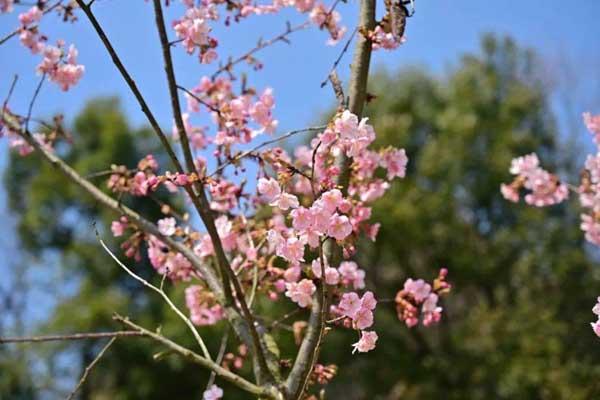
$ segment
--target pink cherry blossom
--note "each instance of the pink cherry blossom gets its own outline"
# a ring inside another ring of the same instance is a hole
[[[597,299],[597,303],[594,306],[592,310],[593,313],[600,317],[600,295]]]
[[[124,231],[127,229],[128,225],[128,221],[126,217],[121,217],[120,219],[112,222],[111,225],[111,230],[113,234],[115,237],[119,237],[123,235]]]
[[[304,254],[306,242],[304,238],[300,237],[300,238],[294,236],[287,239],[282,242],[278,251],[278,255],[284,258],[293,264],[297,264],[302,261],[304,261]]]
[[[391,32],[386,33],[379,24],[377,25],[372,33],[370,31],[369,37],[373,43],[373,50],[383,49],[390,50],[396,49],[399,45],[404,43],[406,40],[404,36],[398,40],[395,35]]]
[[[309,229],[313,225],[314,221],[314,216],[311,210],[304,207],[300,207],[295,209],[291,212],[292,220],[292,224],[294,228],[299,231],[303,231]]]
[[[422,279],[415,280],[408,278],[404,285],[404,290],[412,295],[417,302],[419,303],[423,301],[428,297],[431,292],[431,286]]]
[[[363,295],[361,299],[361,307],[365,309],[372,310],[376,309],[377,301],[374,295],[371,291],[366,291]]]
[[[270,202],[274,201],[281,193],[281,189],[279,183],[275,179],[271,178],[260,178],[257,185],[258,193],[262,195],[266,202]]]
[[[309,306],[312,301],[312,296],[316,290],[316,287],[312,281],[308,279],[304,279],[297,283],[296,282],[286,283],[286,289],[285,295],[290,298],[293,302],[297,303],[300,307],[304,308]]]
[[[510,168],[510,173],[516,175],[524,174],[528,174],[535,170],[539,167],[539,159],[535,153],[531,153],[531,154],[516,158],[512,160]]]
[[[362,304],[360,297],[354,292],[349,292],[343,294],[340,302],[338,308],[344,316],[354,319],[361,308]]]
[[[160,233],[166,236],[171,236],[175,234],[176,228],[176,222],[175,218],[169,217],[171,218],[165,218],[158,221],[157,225]]]
[[[431,293],[424,302],[422,306],[423,320],[423,324],[426,326],[439,322],[441,316],[442,308],[437,305],[438,295],[434,293]]]
[[[345,286],[352,285],[354,289],[361,289],[365,287],[364,280],[365,274],[364,270],[359,269],[357,264],[352,261],[345,261],[341,263],[338,269],[342,279],[342,282]]]
[[[376,180],[368,184],[367,188],[361,192],[360,197],[361,201],[366,202],[371,202],[383,196],[386,190],[390,187],[390,183],[380,180]]]
[[[329,227],[327,231],[328,236],[330,236],[340,241],[345,239],[347,237],[352,233],[352,226],[347,216],[335,214],[329,219]]]
[[[406,171],[406,167],[408,160],[406,153],[404,149],[397,149],[391,148],[384,152],[382,159],[382,166],[387,169],[387,179],[390,180],[395,177],[404,178]]]
[[[299,265],[293,265],[288,268],[284,272],[283,276],[286,282],[295,282],[299,281],[300,278],[302,273],[302,270]]]
[[[298,199],[295,195],[283,192],[273,200],[269,205],[275,206],[283,210],[287,210],[291,208],[296,208],[300,205]]]
[[[358,342],[353,344],[354,349],[353,353],[357,351],[362,353],[372,351],[375,347],[378,339],[378,335],[373,331],[362,331],[360,340]]]
[[[519,188],[523,188],[530,191],[524,197],[526,203],[532,205],[539,207],[549,206],[560,203],[567,199],[569,195],[569,190],[566,184],[560,182],[559,178],[545,170],[539,166],[539,160],[536,154],[534,153],[514,159],[511,164],[510,172],[518,177],[509,185],[501,185],[501,193],[507,200],[515,202],[519,200]]]
[[[30,25],[39,22],[43,15],[43,13],[37,6],[33,6],[26,12],[19,14],[19,22],[24,26]]]
[[[210,388],[203,393],[203,400],[218,400],[222,398],[223,396],[223,390],[219,387],[218,386],[213,384]]]
[[[356,329],[363,330],[368,328],[372,326],[374,319],[373,312],[366,308],[361,307],[355,315],[353,319],[354,324]]]
[[[340,279],[340,275],[337,269],[331,267],[327,267],[325,270],[325,280],[326,284],[331,285],[336,285],[339,283]]]
[[[341,191],[337,189],[333,189],[323,193],[320,198],[320,204],[326,211],[330,213],[334,213],[338,207],[342,204],[343,198]]]
[[[593,135],[594,141],[596,144],[600,144],[600,115],[593,115],[586,111],[583,115],[583,119],[586,126],[590,133]]]
[[[232,221],[230,221],[226,215],[222,215],[215,220],[215,225],[218,234],[221,240],[223,247],[224,251],[230,251],[236,248],[237,242],[237,234],[234,230]]]
[[[501,193],[504,198],[509,201],[516,203],[519,201],[519,192],[512,185],[502,184],[501,185]]]
[[[214,325],[224,317],[223,308],[218,304],[217,304],[212,293],[203,288],[199,285],[192,285],[185,289],[185,297],[186,305],[190,312],[190,319],[195,325],[200,326]]]
[[[210,256],[214,254],[214,250],[212,241],[209,235],[207,234],[203,234],[205,235],[202,235],[200,240],[198,244],[194,247],[194,251],[198,256],[202,257],[206,257]]]

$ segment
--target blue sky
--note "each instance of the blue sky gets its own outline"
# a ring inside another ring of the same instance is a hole
[[[600,45],[599,0],[560,1],[556,0],[416,0],[416,15],[408,21],[407,43],[394,52],[380,51],[374,55],[375,69],[384,67],[389,70],[406,65],[419,65],[439,75],[457,62],[459,56],[465,52],[477,50],[481,34],[490,32],[513,37],[519,44],[534,48],[552,64],[567,63],[575,79],[567,91],[573,91],[586,107],[594,107],[590,100],[600,93]],[[282,131],[308,126],[334,101],[330,88],[319,88],[341,48],[325,46],[327,35],[315,29],[293,33],[291,46],[281,42],[259,53],[258,58],[266,64],[262,72],[250,74],[250,82],[255,88],[274,87],[277,104],[276,113]],[[161,124],[170,130],[172,119],[151,5],[141,0],[96,0],[94,11]],[[146,124],[145,118],[85,17],[81,16],[81,20],[74,24],[59,23],[57,18],[50,16],[41,29],[53,39],[62,38],[68,43],[75,43],[80,51],[80,62],[86,65],[86,72],[80,84],[68,93],[61,93],[54,84],[45,83],[33,113],[40,117],[63,111],[68,121],[81,110],[87,99],[98,96],[115,95],[120,98],[130,120],[135,125]],[[222,58],[239,55],[253,47],[261,35],[265,40],[283,31],[287,18],[294,26],[305,18],[292,10],[277,16],[255,16],[229,28],[215,27],[220,41],[219,52]],[[13,75],[17,72],[20,77],[17,89],[11,101],[11,109],[24,114],[38,79],[33,71],[40,60],[21,47],[15,38],[0,47],[0,97],[4,98]],[[199,65],[194,57],[187,56],[180,47],[174,50],[178,81],[188,87],[195,85],[201,76],[210,74],[214,67]],[[356,22],[357,0],[339,4],[344,22],[351,30]],[[3,253],[15,254],[17,245],[8,224],[4,223],[0,248]],[[0,37],[16,28],[16,14],[0,16]],[[339,72],[343,81],[349,75],[350,54],[340,63]],[[0,220],[10,221],[2,192],[0,186]],[[6,141],[0,141],[0,168],[5,164],[7,151]],[[176,18],[183,8],[176,6],[167,11],[168,20]],[[592,111],[600,112],[600,98],[597,103]],[[0,260],[0,270],[7,268]]]

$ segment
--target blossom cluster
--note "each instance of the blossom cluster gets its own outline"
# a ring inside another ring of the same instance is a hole
[[[406,39],[403,35],[399,40],[391,31],[387,33],[381,25],[377,25],[374,30],[367,33],[367,37],[372,41],[373,50],[383,49],[388,50],[393,50],[395,49],[406,41]]]
[[[274,118],[272,110],[275,106],[275,102],[272,89],[267,88],[258,97],[254,89],[246,89],[241,95],[236,95],[233,91],[232,80],[222,77],[212,79],[206,76],[201,78],[200,83],[186,94],[189,113],[185,115],[186,125],[186,132],[202,136],[196,139],[192,135],[191,142],[196,141],[203,144],[200,146],[196,145],[197,148],[204,148],[206,144],[211,142],[223,149],[218,151],[227,153],[233,144],[248,143],[258,135],[262,133],[273,133],[279,122]],[[205,138],[204,130],[200,131],[189,124],[190,113],[199,113],[202,105],[211,113],[217,129],[214,138]],[[176,128],[174,127],[174,133],[178,139]],[[253,123],[257,126],[252,128],[249,123]]]
[[[525,196],[526,203],[539,207],[548,206],[560,203],[568,198],[569,192],[567,185],[561,182],[557,176],[552,174],[539,166],[539,160],[536,154],[533,153],[528,155],[514,159],[511,164],[510,173],[516,176],[511,184],[501,184],[501,192],[505,199],[514,202],[519,202],[519,192],[521,188],[527,189],[529,191]]]
[[[311,22],[320,28],[328,31],[330,37],[328,44],[336,44],[346,32],[346,28],[340,25],[341,16],[337,11],[313,0],[273,0],[272,3],[259,4],[245,0],[238,1],[226,0],[213,0],[197,2],[193,0],[182,0],[186,8],[183,16],[173,22],[173,29],[188,54],[194,54],[197,48],[199,56],[199,61],[204,64],[209,64],[218,58],[217,48],[219,43],[217,39],[211,35],[212,31],[211,22],[220,21],[219,6],[224,5],[226,15],[224,19],[225,26],[230,26],[231,20],[238,21],[253,15],[275,14],[288,6],[294,8],[301,13],[307,13]]]
[[[444,294],[448,293],[452,287],[446,280],[448,271],[443,267],[439,272],[438,276],[434,281],[432,285],[421,279],[414,280],[410,278],[405,281],[404,288],[397,293],[395,300],[397,310],[398,318],[403,321],[409,327],[415,327],[421,319],[423,326],[428,326],[439,322],[441,318],[442,308],[438,305],[439,297]]]
[[[190,311],[190,318],[193,323],[198,326],[213,325],[219,321],[224,317],[223,310],[220,304],[217,303],[213,294],[198,285],[192,285],[185,289],[185,295],[186,305]]]
[[[532,191],[525,196],[525,201],[529,204],[536,206],[545,206],[560,203],[568,198],[569,190],[568,186],[560,181],[556,176],[539,167],[539,160],[536,154],[532,154],[517,158],[512,161],[510,172],[517,177],[511,184],[501,184],[501,193],[507,199],[514,202],[519,201],[519,190],[523,187]],[[600,246],[600,151],[593,155],[588,155],[581,173],[581,181],[576,189],[581,207],[586,211],[581,214],[581,227],[588,242]],[[589,113],[583,113],[583,119],[584,123],[592,135],[596,146],[600,145],[600,115],[593,116]]]
[[[79,82],[86,68],[77,62],[78,51],[72,44],[65,52],[65,43],[61,40],[57,41],[56,46],[48,45],[46,36],[41,33],[39,29],[39,23],[43,17],[44,13],[40,6],[44,6],[45,2],[38,2],[38,5],[33,6],[27,11],[19,14],[19,19],[20,25],[19,34],[20,42],[34,54],[42,54],[42,61],[37,67],[38,73],[47,75],[50,80],[58,85],[64,91],[68,90]]]
[[[386,148],[376,151],[367,149],[376,136],[366,117],[361,120],[346,110],[338,114],[327,127],[311,141],[310,147],[304,146],[296,150],[295,160],[282,149],[274,148],[257,154],[263,176],[258,181],[256,194],[247,193],[243,187],[226,180],[221,174],[214,177],[165,173],[160,175],[158,163],[151,155],[144,157],[133,171],[121,166],[112,166],[108,184],[111,190],[135,196],[148,196],[161,185],[171,191],[195,181],[209,188],[211,209],[222,214],[215,219],[216,230],[223,247],[241,281],[251,282],[253,273],[258,274],[260,285],[255,289],[275,300],[282,293],[300,307],[310,307],[319,284],[326,285],[334,301],[331,312],[345,319],[344,325],[360,332],[360,339],[354,346],[355,351],[366,352],[374,348],[378,334],[368,330],[374,323],[373,312],[377,303],[374,294],[368,291],[361,296],[355,291],[365,289],[365,271],[349,258],[355,253],[355,243],[361,232],[375,241],[379,225],[368,222],[371,212],[370,203],[380,197],[389,187],[389,181],[397,177],[404,177],[408,160],[403,149]],[[151,263],[157,271],[173,280],[192,282],[186,293],[186,300],[193,322],[198,325],[214,324],[222,318],[222,310],[203,282],[202,277],[183,255],[170,249],[160,238],[142,232],[125,218],[114,221],[111,227],[115,236],[128,235],[122,246],[127,256],[139,259],[141,248],[145,245]],[[197,231],[187,225],[187,221],[166,211],[166,216],[157,222],[160,235],[183,242],[208,263],[213,262],[214,246],[210,234]],[[269,207],[272,214],[268,219],[246,220],[244,214],[235,215],[241,197],[249,198],[254,207]],[[347,195],[335,185],[340,171],[335,158],[343,153],[352,158],[351,172]],[[342,247],[345,260],[335,267],[330,265],[322,247],[329,239]],[[207,93],[226,113],[229,106],[219,94],[231,92],[218,89]],[[258,100],[271,106],[270,95],[268,91]],[[285,264],[275,265],[270,261],[273,254]],[[268,171],[275,173],[275,177],[268,177]]]
[[[524,187],[532,192],[524,197],[527,203],[536,206],[545,206],[559,203],[568,198],[568,186],[560,181],[557,177],[539,167],[539,159],[534,153],[513,160],[509,171],[518,177],[509,185],[501,184],[501,193],[507,200],[515,202],[519,201],[519,189]],[[586,241],[600,247],[600,150],[594,155],[588,155],[583,168],[579,185],[575,190],[578,194],[581,207],[586,211],[581,214],[581,222],[580,227],[585,234]],[[596,146],[600,148],[600,115],[596,115],[586,112],[583,116],[583,121],[591,135]],[[595,333],[600,337],[600,297],[599,302],[592,311],[599,316],[599,320],[591,324]]]

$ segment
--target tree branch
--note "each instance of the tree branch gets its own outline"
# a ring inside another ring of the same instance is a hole
[[[121,323],[129,328],[140,332],[145,336],[150,338],[164,345],[174,352],[179,354],[185,358],[191,361],[215,372],[216,375],[226,380],[244,390],[257,396],[270,399],[278,399],[278,395],[274,388],[262,387],[254,384],[237,375],[215,363],[176,343],[159,334],[148,330],[119,315],[115,315],[113,319]]]
[[[313,299],[313,304],[306,334],[302,342],[291,372],[286,381],[286,392],[291,399],[299,399],[303,394],[308,377],[317,359],[325,324],[326,311],[328,307],[326,296],[321,296],[318,290]],[[349,110],[360,118],[366,99],[368,78],[372,48],[372,43],[363,34],[357,38],[349,85]],[[359,28],[370,30],[375,29],[375,0],[361,0],[359,23]],[[343,193],[347,194],[350,172],[350,161],[343,153],[336,162],[341,171],[338,183],[341,187]],[[328,258],[333,267],[338,266],[342,258],[341,249],[333,242],[327,249]]]
[[[222,285],[226,300],[230,305],[235,306],[234,294],[241,309],[241,313],[247,324],[252,338],[252,353],[256,358],[258,369],[257,377],[259,382],[264,380],[272,382],[274,378],[267,364],[265,356],[265,350],[261,344],[258,334],[255,320],[247,305],[241,285],[235,275],[227,258],[220,238],[218,233],[208,199],[201,183],[195,183],[193,188],[187,188],[192,201],[208,231],[217,257],[219,267],[221,271]],[[164,22],[161,0],[153,0],[156,22],[163,54],[165,73],[166,73],[175,122],[180,138],[187,169],[191,172],[196,172],[195,166],[181,112],[177,85],[172,60],[169,42]],[[230,281],[235,289],[232,295]]]
[[[203,340],[197,330],[188,317],[187,317],[179,310],[162,289],[162,282],[160,289],[150,283],[136,274],[127,267],[119,260],[99,237],[97,231],[96,233],[101,244],[104,249],[115,261],[122,268],[131,276],[138,281],[155,292],[159,294],[180,319],[182,319],[188,327],[201,348],[206,359],[212,360],[209,352]]]
[[[121,61],[107,36],[92,12],[90,7],[85,4],[83,0],[75,0],[86,15],[97,33],[109,54],[113,62],[119,71],[137,100],[140,106],[142,111],[146,116],[151,126],[158,136],[178,172],[185,173],[167,138],[158,123],[133,79]]]
[[[91,339],[110,338],[119,337],[140,336],[144,335],[138,331],[117,331],[115,332],[82,333],[55,335],[36,336],[22,337],[0,337],[0,344],[11,343],[31,343],[55,341],[61,341],[82,340]]]
[[[286,27],[286,31],[264,42],[260,40],[257,46],[247,52],[241,56],[234,60],[230,60],[224,65],[219,68],[211,77],[212,81],[221,73],[226,71],[230,71],[233,66],[247,59],[252,55],[257,52],[279,41],[290,43],[287,36],[294,32],[307,28],[310,24],[310,20],[294,27],[290,26],[289,21]]]
[[[228,166],[242,159],[251,155],[258,150],[264,147],[284,140],[299,133],[320,131],[325,129],[327,125],[312,127],[290,131],[280,136],[270,140],[264,142],[252,148],[237,155],[221,165],[212,173],[207,177],[212,177],[217,174],[221,172]]]
[[[67,400],[73,399],[76,393],[83,384],[89,375],[91,371],[94,367],[99,361],[114,342],[116,341],[117,337],[112,337],[109,341],[101,350],[91,363],[86,367],[84,372],[75,389],[71,392],[67,398]]]

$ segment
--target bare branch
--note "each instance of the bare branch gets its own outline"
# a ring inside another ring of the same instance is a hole
[[[174,304],[162,289],[164,281],[164,275],[160,289],[150,283],[133,272],[121,262],[99,237],[97,231],[96,234],[100,243],[104,249],[115,261],[123,269],[131,276],[145,286],[159,294],[180,319],[182,319],[192,333],[202,350],[205,358],[212,360],[209,352],[203,340],[195,327],[192,323]]]
[[[89,375],[91,371],[94,367],[99,361],[114,342],[116,341],[117,337],[112,337],[109,341],[101,350],[91,363],[86,367],[84,372],[75,389],[71,392],[67,398],[67,400],[73,399],[76,393],[83,384]]]
[[[46,73],[43,73],[38,84],[36,88],[33,96],[29,104],[27,116],[25,120],[25,130],[28,130],[28,125],[31,118],[31,116],[35,102],[39,94],[44,81],[46,77]]]
[[[353,31],[349,38],[346,42],[340,53],[337,58],[334,62],[332,68],[331,68],[327,78],[321,83],[321,87],[322,87],[326,86],[327,82],[327,81],[331,75],[331,73],[335,71],[336,70],[344,55],[347,51],[352,41],[358,30],[357,26]]]
[[[227,330],[223,336],[221,340],[221,342],[219,350],[216,361],[215,361],[217,365],[221,365],[222,362],[224,357],[227,346],[229,335],[229,330]],[[216,377],[216,372],[212,371],[207,384],[207,390],[213,385]]]
[[[4,118],[5,109],[6,110],[8,110],[8,104],[16,86],[16,84],[18,80],[18,76],[19,75],[15,74],[11,83],[9,90],[5,99],[3,103],[2,110],[2,118]]]
[[[289,41],[286,37],[295,32],[307,28],[310,24],[310,20],[303,23],[294,27],[291,27],[288,22],[286,30],[282,33],[273,38],[266,41],[259,41],[258,45],[241,56],[234,60],[230,60],[224,65],[219,68],[211,77],[213,80],[220,74],[226,71],[230,71],[233,66],[241,62],[247,60],[251,56],[257,52],[265,48],[270,46],[279,41],[289,43]]]
[[[85,4],[83,0],[75,0],[86,15],[103,43],[113,62],[119,71],[137,100],[143,112],[146,116],[151,126],[158,136],[178,172],[184,173],[183,169],[167,138],[158,123],[133,79],[121,61],[107,36],[92,12],[89,6]]]
[[[284,140],[290,137],[300,133],[320,131],[326,128],[328,126],[324,125],[323,126],[309,127],[307,128],[290,131],[278,137],[264,142],[256,146],[249,150],[243,152],[229,160],[225,163],[220,166],[212,173],[207,177],[212,177],[217,174],[221,172],[228,166],[237,162],[242,159],[251,155],[260,149],[267,146]]]
[[[270,399],[279,399],[278,394],[276,389],[272,387],[261,387],[254,384],[237,375],[215,363],[176,343],[157,333],[148,330],[119,315],[116,315],[112,318],[132,329],[137,330],[146,336],[164,345],[174,352],[179,354],[185,358],[191,361],[215,372],[217,376],[226,380],[246,391],[255,395]]]
[[[115,332],[82,333],[55,335],[21,337],[6,337],[4,338],[0,337],[0,344],[13,343],[34,343],[38,342],[61,341],[83,340],[92,339],[138,336],[143,336],[143,334],[138,331],[117,331]]]
[[[189,90],[182,86],[178,85],[177,86],[178,89],[183,91],[201,104],[205,106],[212,111],[218,114],[219,116],[222,112],[217,108],[205,101]]]

